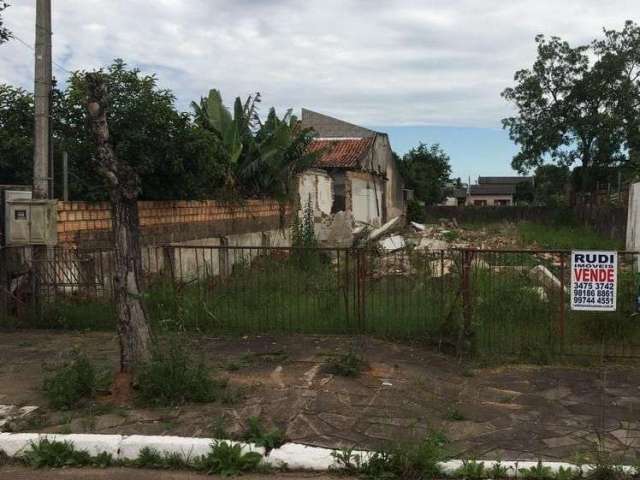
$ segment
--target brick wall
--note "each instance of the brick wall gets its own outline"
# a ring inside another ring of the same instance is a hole
[[[288,221],[289,209],[282,213],[280,204],[274,201],[249,200],[239,205],[211,201],[174,201],[160,202],[142,201],[138,203],[142,240],[142,244],[159,244],[220,236],[264,231],[283,227]],[[93,248],[109,246],[111,237],[111,213],[110,204],[106,202],[58,202],[58,243],[62,245],[74,245]]]

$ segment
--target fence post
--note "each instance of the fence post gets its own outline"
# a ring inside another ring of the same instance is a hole
[[[462,292],[463,312],[463,325],[459,335],[457,349],[458,356],[464,354],[467,349],[467,342],[470,338],[472,334],[472,320],[471,281],[471,264],[473,256],[473,251],[467,250],[462,250],[462,272],[461,279],[462,283],[461,288]]]
[[[365,333],[365,287],[366,261],[364,249],[356,249],[355,254],[356,270],[356,316],[358,323],[359,333]]]
[[[561,352],[564,353],[565,335],[565,258],[564,253],[560,253],[560,286],[559,293],[560,297],[559,328],[560,344]]]

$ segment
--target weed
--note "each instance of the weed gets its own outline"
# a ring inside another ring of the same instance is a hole
[[[345,377],[358,377],[367,364],[363,358],[354,352],[352,351],[331,360],[325,365],[323,370],[327,373]]]
[[[488,471],[489,475],[488,475],[490,479],[496,480],[500,480],[504,479],[508,477],[508,472],[509,468],[503,465],[501,461],[496,461]]]
[[[241,444],[233,444],[223,441],[216,441],[211,446],[211,451],[205,456],[196,459],[194,467],[198,470],[205,471],[209,474],[217,474],[225,476],[237,475],[247,472],[256,470],[262,460],[262,455],[256,452],[243,452]]]
[[[481,480],[488,477],[488,473],[483,462],[477,462],[474,460],[463,460],[463,465],[454,473],[457,477],[463,480]]]
[[[238,403],[245,398],[245,394],[243,388],[233,388],[225,385],[225,387],[221,394],[220,400],[223,405],[233,405]],[[221,382],[220,385],[224,385]]]
[[[543,465],[541,461],[538,461],[537,465],[530,467],[526,469],[519,469],[519,472],[524,480],[553,480],[554,475],[550,467]]]
[[[560,466],[558,470],[554,476],[554,480],[576,480],[581,476],[581,472],[575,469],[568,467],[567,468]]]
[[[168,406],[182,404],[189,402],[210,402],[220,398],[222,390],[226,387],[226,382],[216,381],[210,378],[207,368],[202,360],[193,359],[185,346],[179,342],[177,338],[172,338],[167,345],[155,347],[152,352],[151,360],[141,367],[138,377],[139,393],[141,399],[146,403]]]
[[[12,461],[11,457],[8,456],[4,450],[0,449],[0,467],[11,464],[13,462]]]
[[[285,437],[281,430],[277,429],[277,428],[267,432],[262,425],[258,417],[250,417],[248,420],[248,427],[243,437],[246,441],[254,443],[255,445],[264,447],[268,451],[279,447],[285,443]]]
[[[209,427],[213,437],[217,439],[222,439],[229,438],[229,435],[227,431],[225,426],[226,420],[224,416],[220,416],[215,419]]]
[[[443,236],[446,241],[450,243],[453,242],[459,238],[459,233],[456,231],[452,230],[450,231],[446,231],[442,233]]]
[[[190,465],[188,461],[181,454],[176,452],[168,453],[163,453],[153,448],[145,447],[140,450],[137,458],[133,462],[135,466],[143,468],[158,469],[167,469],[171,470],[188,469]]]
[[[450,421],[464,421],[466,418],[463,413],[458,410],[457,408],[452,406],[448,408],[446,416],[446,419]]]
[[[462,373],[462,376],[465,377],[470,378],[475,376],[475,373],[473,369],[469,368],[465,368]]]
[[[94,367],[87,357],[81,354],[74,353],[71,361],[65,364],[60,368],[51,376],[45,379],[43,387],[46,396],[51,406],[58,409],[69,409],[78,405],[81,401],[90,399],[94,395],[96,388],[96,373]]]
[[[396,479],[419,480],[429,478],[436,478],[443,475],[439,464],[445,457],[444,447],[446,443],[445,437],[438,433],[432,433],[424,438],[421,442],[408,444],[397,444],[388,449],[375,452],[363,459],[358,455],[353,455],[352,450],[333,451],[332,455],[339,466],[347,473],[353,474],[358,473],[372,479]]]
[[[22,458],[25,463],[34,468],[45,468],[43,467],[58,468],[68,466],[86,466],[92,464],[92,459],[90,455],[87,451],[79,451],[75,449],[72,443],[53,441],[44,438],[36,442],[32,442],[29,449],[25,452]]]

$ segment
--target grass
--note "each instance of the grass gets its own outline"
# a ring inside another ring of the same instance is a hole
[[[360,475],[366,478],[377,479],[395,479],[418,480],[442,477],[442,471],[438,463],[446,459],[446,437],[433,431],[418,442],[393,444],[387,448],[375,452],[366,459],[362,459],[357,455],[353,455],[351,450],[337,451],[333,453],[334,458],[340,469],[351,475]]]
[[[444,351],[455,350],[463,319],[461,257],[458,251],[441,256],[413,250],[381,258],[373,253],[366,253],[365,277],[358,276],[357,256],[344,252],[332,261],[323,256],[316,257],[314,262],[301,266],[298,258],[254,256],[250,259],[229,257],[234,271],[228,277],[183,278],[175,285],[162,278],[151,279],[144,297],[154,332],[195,332],[215,335],[286,334],[369,334],[396,339],[407,339],[437,346]],[[471,278],[471,336],[464,339],[468,351],[483,360],[504,357],[544,364],[564,349],[570,353],[592,354],[604,339],[612,349],[623,353],[640,344],[640,327],[633,316],[636,280],[629,261],[620,260],[618,312],[604,315],[570,311],[565,302],[565,345],[559,339],[561,295],[558,290],[542,289],[539,282],[529,277],[527,270],[542,263],[557,276],[560,268],[542,254],[505,253],[476,255]],[[546,227],[524,223],[518,227],[532,241],[545,243],[544,236],[556,242],[553,247],[561,247],[563,242],[606,249],[607,241],[573,227]],[[77,328],[95,328],[97,320],[88,320],[86,325],[79,323],[81,315],[69,313],[76,307],[88,319],[97,318],[115,328],[113,318],[106,320],[101,316],[105,306],[97,302],[82,304],[73,299],[63,309],[67,318],[78,318]],[[227,361],[223,366],[230,373],[269,359],[249,355]],[[283,358],[274,354],[273,362],[282,362]],[[55,317],[53,326],[61,324]],[[569,266],[565,265],[567,279]]]
[[[344,377],[350,377],[354,378],[359,376],[364,368],[368,365],[365,359],[353,351],[350,351],[345,354],[330,359],[323,367],[323,372]]]
[[[606,238],[590,229],[585,227],[573,225],[564,226],[562,225],[552,225],[554,226],[531,222],[521,222],[516,225],[519,237],[524,245],[530,245],[535,244],[544,249],[575,250],[585,249],[606,250],[616,250],[625,248],[618,241]]]
[[[97,386],[97,376],[95,368],[85,355],[74,353],[72,360],[66,363],[56,370],[53,374],[46,378],[43,385],[43,389],[51,407],[58,409],[70,409],[78,406],[81,402],[89,400],[94,396]]]
[[[141,450],[137,458],[131,461],[117,461],[109,454],[104,452],[94,456],[83,450],[77,450],[71,442],[59,442],[44,438],[31,444],[22,457],[16,459],[0,456],[4,463],[19,461],[33,468],[95,467],[128,466],[132,467],[173,470],[192,470],[225,476],[237,475],[254,471],[265,470],[267,466],[261,465],[262,457],[258,452],[244,452],[241,445],[218,440],[212,444],[207,455],[193,458],[189,458],[177,453],[167,453],[146,447]]]
[[[178,337],[173,337],[167,342],[156,345],[153,350],[151,360],[141,367],[137,379],[138,383],[139,399],[144,403],[162,406],[171,406],[183,404],[189,402],[212,402],[222,398],[227,382],[212,379],[203,359],[197,359],[189,351],[185,340]]]
[[[268,431],[263,427],[259,418],[255,417],[248,417],[248,427],[243,437],[244,440],[259,446],[264,447],[268,452],[272,449],[277,448],[284,444],[286,440],[282,431],[276,428]]]

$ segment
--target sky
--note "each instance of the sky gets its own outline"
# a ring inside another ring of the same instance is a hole
[[[510,160],[517,150],[501,127],[501,119],[514,113],[499,93],[512,84],[514,71],[530,66],[535,58],[535,34],[557,35],[575,44],[586,43],[601,34],[602,28],[621,28],[626,19],[640,20],[640,1],[634,0],[180,0],[53,0],[53,37],[54,73],[59,80],[67,78],[66,70],[91,69],[106,65],[114,58],[123,58],[128,64],[158,75],[160,85],[176,93],[178,107],[187,111],[189,104],[212,88],[219,88],[227,102],[260,91],[265,109],[272,105],[281,111],[304,107],[388,133],[393,147],[400,155],[419,142],[440,143],[450,156],[454,176],[473,179],[480,175],[511,175]],[[33,51],[16,39],[0,47],[0,81],[33,89]],[[4,13],[5,23],[19,39],[32,46],[34,42],[35,0],[8,0],[11,5]]]

